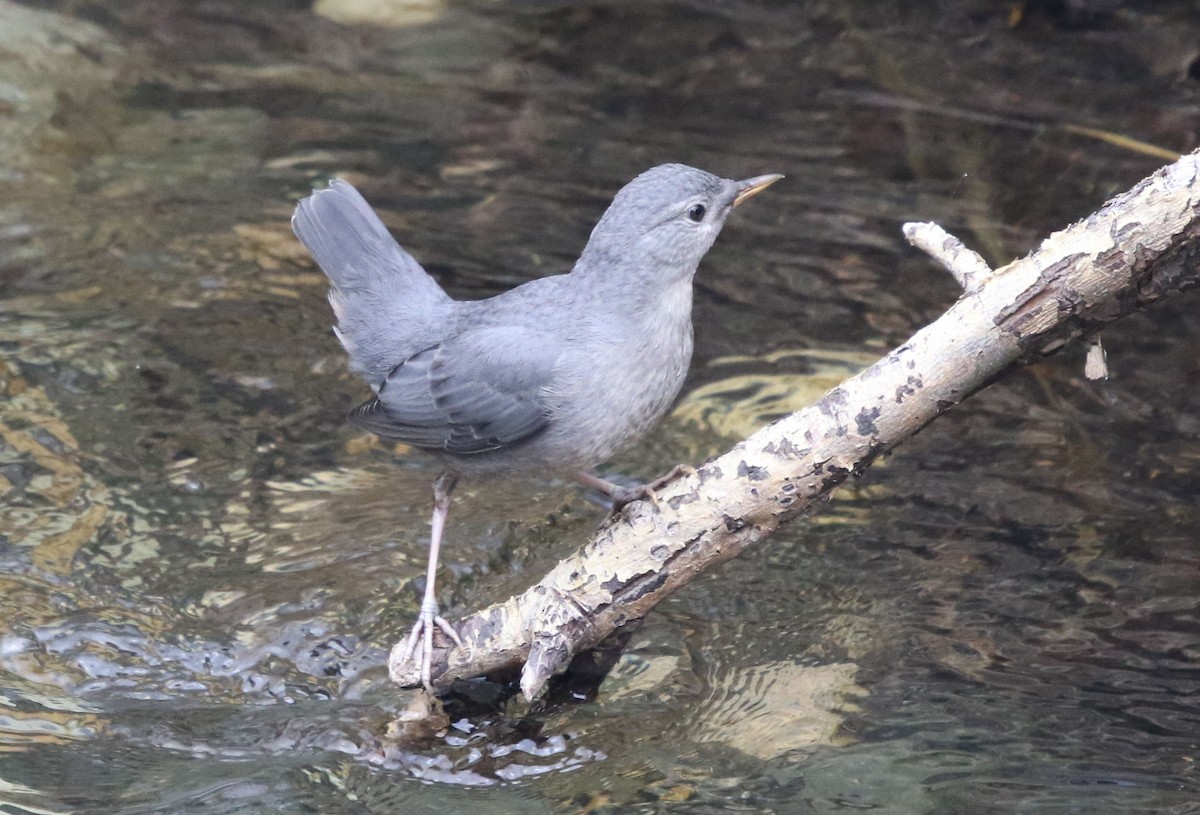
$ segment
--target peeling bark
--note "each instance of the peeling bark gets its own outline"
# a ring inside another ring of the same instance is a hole
[[[453,678],[475,676],[524,662],[521,689],[531,699],[578,650],[591,647],[629,621],[637,620],[679,587],[771,534],[780,524],[803,513],[875,459],[1008,370],[1053,353],[1079,337],[1093,337],[1104,325],[1195,285],[1200,278],[1200,150],[1155,173],[1084,220],[1050,236],[1037,251],[994,272],[955,238],[930,225],[906,225],[906,235],[951,270],[966,292],[943,316],[866,370],[831,390],[819,401],[764,428],[719,457],[659,491],[657,504],[641,500],[606,522],[593,539],[522,594],[468,616],[458,627],[466,650],[435,649],[434,685],[445,687]],[[420,679],[393,651],[389,668],[394,682],[412,686]]]

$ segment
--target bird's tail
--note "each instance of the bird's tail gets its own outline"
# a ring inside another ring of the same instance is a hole
[[[331,281],[330,300],[337,319],[336,333],[349,354],[352,366],[374,384],[381,383],[397,362],[413,352],[407,347],[413,334],[422,332],[419,324],[433,318],[452,302],[442,289],[396,241],[359,192],[349,183],[335,178],[329,186],[300,201],[292,219],[292,229]]]

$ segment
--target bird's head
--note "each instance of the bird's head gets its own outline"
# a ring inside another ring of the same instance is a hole
[[[690,281],[700,261],[712,245],[733,208],[780,179],[781,175],[773,174],[737,181],[722,178],[698,169],[679,164],[664,164],[643,172],[620,190],[592,233],[576,270],[587,274],[608,277],[633,277],[627,282],[668,283]]]

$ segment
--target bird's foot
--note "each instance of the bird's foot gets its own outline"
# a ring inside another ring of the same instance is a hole
[[[660,501],[656,492],[681,476],[689,476],[696,473],[695,467],[685,464],[677,464],[667,473],[647,483],[634,487],[617,487],[610,495],[612,502],[612,513],[617,513],[628,504],[638,500],[649,499],[657,509],[660,505]]]
[[[669,472],[651,481],[647,486],[653,490],[658,490],[675,480],[681,477],[688,477],[696,474],[697,470],[689,464],[676,464]]]
[[[412,628],[399,663],[404,664],[417,657],[417,649],[420,644],[420,667],[421,683],[429,693],[433,694],[432,673],[433,632],[436,627],[460,648],[465,650],[465,646],[457,632],[447,620],[440,616],[437,604],[433,602],[423,602],[417,620]]]

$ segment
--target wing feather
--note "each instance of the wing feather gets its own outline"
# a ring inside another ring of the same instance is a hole
[[[459,455],[473,455],[524,443],[546,429],[551,419],[545,400],[545,388],[552,382],[561,347],[550,335],[532,328],[504,326],[473,329],[418,352],[393,369],[379,388],[377,398],[357,407],[350,415],[351,422],[379,435],[424,448]]]

